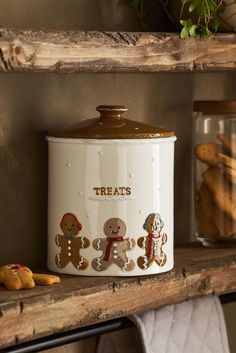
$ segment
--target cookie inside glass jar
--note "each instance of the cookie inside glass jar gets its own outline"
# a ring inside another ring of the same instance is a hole
[[[195,231],[197,238],[206,246],[216,246],[224,242],[229,242],[236,238],[236,101],[199,101],[194,104],[195,117],[194,118],[195,127],[194,142],[194,155],[195,193]]]

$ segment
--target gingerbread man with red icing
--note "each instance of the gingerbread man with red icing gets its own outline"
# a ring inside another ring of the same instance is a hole
[[[145,255],[139,257],[137,261],[140,268],[144,270],[149,268],[155,261],[157,265],[162,266],[166,263],[167,258],[162,248],[162,247],[167,241],[167,236],[165,233],[161,233],[162,229],[164,225],[159,214],[157,213],[151,213],[146,219],[143,227],[148,233],[148,235],[138,239],[138,246],[145,249]]]
[[[135,245],[135,240],[131,238],[124,238],[126,231],[126,225],[121,219],[117,218],[110,218],[105,222],[104,227],[104,232],[107,238],[98,238],[93,241],[93,247],[97,250],[103,251],[101,257],[96,257],[92,262],[92,266],[95,270],[99,271],[103,271],[110,267],[113,264],[117,265],[121,270],[126,271],[131,271],[134,269],[135,265],[134,261],[128,257],[127,252],[128,251],[133,249]]]
[[[27,266],[20,264],[10,264],[6,265],[0,266],[0,283],[5,285],[6,289],[10,290],[29,289],[33,288],[37,285],[48,285],[60,282],[60,278],[57,276],[47,274],[43,274],[33,273]]]
[[[89,239],[83,236],[79,237],[77,236],[82,229],[82,225],[74,214],[71,213],[67,213],[63,215],[60,225],[63,235],[57,234],[55,240],[57,246],[61,248],[61,252],[55,256],[56,265],[60,268],[64,268],[67,264],[71,262],[77,270],[84,270],[89,266],[89,261],[84,257],[80,255],[80,249],[83,249],[89,247],[90,243]]]

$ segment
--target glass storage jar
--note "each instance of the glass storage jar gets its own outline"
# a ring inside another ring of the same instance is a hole
[[[204,246],[216,246],[220,243],[230,241],[235,238],[236,232],[236,101],[196,101],[194,104],[194,122],[195,126],[194,141],[195,196],[195,232],[198,240],[200,240]]]

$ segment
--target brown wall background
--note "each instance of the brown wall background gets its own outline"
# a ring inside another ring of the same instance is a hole
[[[96,116],[95,107],[100,104],[125,104],[129,109],[128,117],[142,121],[161,124],[175,130],[178,138],[176,145],[175,168],[175,243],[188,241],[192,236],[191,189],[192,100],[197,99],[236,99],[235,81],[236,73],[198,74],[187,74],[159,73],[157,74],[89,74],[67,75],[45,74],[0,74],[0,222],[1,226],[0,241],[0,263],[17,262],[24,263],[34,267],[44,267],[46,262],[47,212],[47,145],[44,137],[48,129]],[[0,0],[0,25],[10,27],[22,27],[89,30],[138,30],[138,24],[133,10],[128,7],[127,0],[19,0]]]

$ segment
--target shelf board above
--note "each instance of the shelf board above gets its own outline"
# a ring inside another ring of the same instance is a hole
[[[198,297],[227,293],[236,291],[236,246],[231,245],[225,248],[217,249],[207,249],[198,244],[190,244],[177,247],[175,251],[175,266],[173,270],[167,273],[156,275],[137,277],[106,277],[91,277],[61,276],[61,283],[56,285],[12,292],[6,291],[2,285],[0,288],[0,349],[9,346],[38,338],[119,317],[130,315],[139,312],[189,300]]]
[[[219,34],[207,39],[180,39],[178,34],[168,33],[109,32],[99,32],[32,30],[10,29],[0,28],[0,72],[32,72],[77,73],[84,72],[88,73],[129,72],[200,72],[236,70],[236,34]]]

